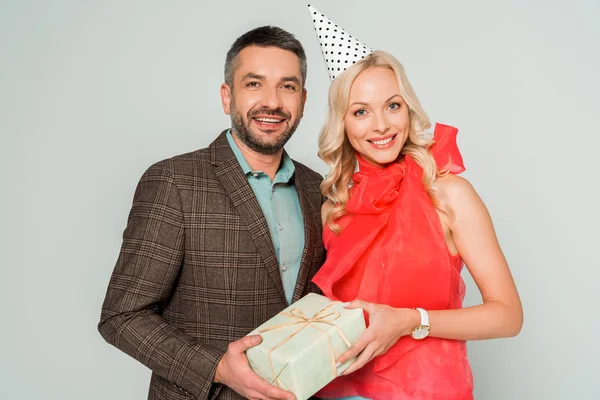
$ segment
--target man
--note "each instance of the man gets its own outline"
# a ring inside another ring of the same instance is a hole
[[[231,116],[232,129],[222,132],[208,148],[158,162],[147,170],[138,184],[118,260],[110,281],[98,329],[106,340],[153,370],[148,399],[236,399],[241,397],[267,399],[293,399],[293,394],[271,385],[254,374],[248,365],[245,350],[260,343],[260,336],[243,337],[249,332],[307,293],[319,291],[310,281],[324,260],[324,252],[321,239],[321,176],[305,166],[290,159],[282,148],[300,122],[305,102],[306,57],[301,44],[289,33],[279,28],[266,26],[249,31],[236,40],[227,54],[221,97],[224,111]]]

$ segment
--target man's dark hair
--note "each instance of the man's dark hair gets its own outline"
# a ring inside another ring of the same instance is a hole
[[[302,45],[292,34],[278,27],[272,26],[263,26],[251,30],[239,37],[232,45],[227,54],[225,63],[224,74],[225,83],[233,89],[233,80],[234,72],[236,68],[239,54],[243,49],[250,46],[269,47],[275,47],[292,52],[299,58],[302,81],[302,88],[305,84],[307,70],[306,55]]]

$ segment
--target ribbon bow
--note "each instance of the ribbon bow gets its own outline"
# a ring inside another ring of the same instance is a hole
[[[338,312],[326,311],[337,302],[333,302],[315,313],[312,317],[307,317],[299,308],[294,308],[287,312],[282,312],[278,314],[291,318],[294,321],[261,329],[257,332],[263,333],[296,325],[301,325],[299,329],[289,335],[276,345],[269,350],[268,355],[269,366],[272,375],[273,381],[278,387],[282,387],[279,381],[278,376],[275,372],[271,356],[274,351],[285,344],[305,328],[309,326],[325,334],[328,339],[330,358],[333,376],[337,377],[337,370],[335,362],[335,356],[332,343],[328,333],[314,324],[326,324],[334,327],[346,345],[350,348],[351,344],[337,325],[332,322],[340,318],[341,314]]]
[[[380,214],[386,210],[390,203],[398,197],[400,187],[406,173],[406,164],[395,162],[383,168],[374,166],[367,161],[359,154],[356,155],[359,167],[359,171],[353,174],[352,178],[354,185],[351,189],[351,195],[349,200],[346,205],[348,212],[352,214]]]

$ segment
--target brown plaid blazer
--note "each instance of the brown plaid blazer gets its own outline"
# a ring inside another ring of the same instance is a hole
[[[187,399],[240,399],[239,395],[227,387],[212,383],[217,364],[231,342],[244,336],[287,306],[277,261],[265,218],[249,184],[223,133],[207,148],[155,163],[143,175],[137,187],[118,259],[110,280],[98,327],[104,339],[153,370],[148,399],[182,400]],[[310,292],[319,292],[311,279],[324,261],[320,210],[322,198],[319,188],[322,176],[296,161],[294,181],[298,193],[304,220],[305,246],[293,299],[297,300]]]

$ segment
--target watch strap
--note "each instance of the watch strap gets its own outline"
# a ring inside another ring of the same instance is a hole
[[[427,311],[422,308],[416,308],[416,309],[420,314],[421,320],[420,325],[423,326],[430,326],[429,321],[429,319]]]

